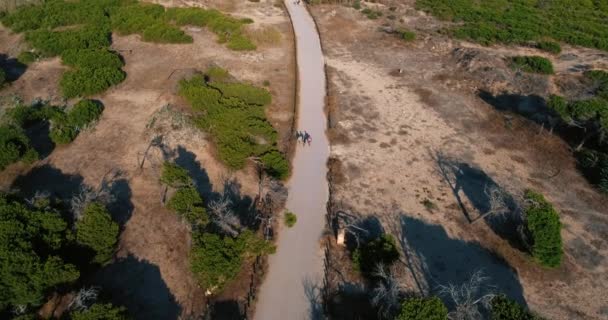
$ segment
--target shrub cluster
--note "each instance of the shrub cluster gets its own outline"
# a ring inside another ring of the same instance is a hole
[[[290,228],[294,226],[296,224],[297,220],[297,216],[293,213],[289,211],[286,211],[284,217],[285,224]]]
[[[70,312],[70,319],[73,320],[124,320],[131,319],[127,316],[125,307],[116,307],[109,303],[104,304],[102,303],[95,303],[90,307],[84,310],[78,310]]]
[[[402,304],[400,314],[394,319],[399,320],[448,320],[448,311],[442,301],[437,297],[430,297],[428,298],[414,298],[406,299]]]
[[[177,189],[175,193],[167,203],[167,207],[186,219],[192,225],[198,228],[201,228],[207,225],[209,221],[208,216],[204,207],[202,198],[194,186],[193,182],[188,173],[187,170],[173,163],[165,162],[162,169],[160,181],[169,186]]]
[[[103,110],[103,106],[102,105],[91,100],[81,100],[67,113],[59,109],[54,110],[48,118],[51,123],[51,127],[50,136],[52,141],[57,144],[66,144],[72,142],[82,130],[83,130],[91,123],[98,120]],[[55,107],[47,107],[51,109]]]
[[[118,239],[119,231],[119,227],[117,223],[113,221],[105,206],[99,203],[91,203],[85,209],[82,217],[76,224],[76,240],[79,244],[89,248],[95,252],[94,263],[102,264],[108,261],[113,256]]]
[[[586,178],[604,192],[608,192],[608,143],[602,138],[608,131],[608,72],[597,70],[585,71],[585,76],[591,84],[589,91],[593,92],[594,96],[583,100],[568,101],[562,97],[558,96],[551,96],[548,101],[547,105],[551,109],[560,117],[564,124],[573,127],[573,131],[579,130],[584,137],[576,147],[579,166]]]
[[[538,56],[516,56],[511,59],[511,64],[513,68],[521,69],[526,72],[536,73],[543,74],[554,74],[553,66],[550,60],[546,58]]]
[[[28,51],[23,51],[18,55],[17,60],[21,63],[25,65],[28,65],[34,62],[38,59],[38,57],[35,53]]]
[[[398,34],[401,39],[407,42],[414,41],[416,38],[416,34],[413,32],[408,30],[402,29],[398,31]]]
[[[370,275],[375,271],[376,266],[380,263],[386,266],[388,266],[398,260],[400,255],[394,238],[388,234],[384,234],[379,237],[363,245],[355,250],[352,257],[355,268],[365,274]]]
[[[531,237],[532,255],[538,260],[541,265],[548,267],[557,267],[561,264],[563,253],[561,233],[561,224],[559,215],[552,205],[545,199],[543,195],[528,189],[525,193],[525,200],[527,205],[525,210],[526,222],[526,228]]]
[[[491,304],[491,320],[542,320],[542,318],[531,313],[524,308],[516,302],[510,299],[503,295],[498,295],[492,299]]]
[[[12,125],[0,125],[0,170],[4,170],[9,165],[19,161],[32,162],[38,159],[38,154],[31,146],[30,141],[22,128]]]
[[[544,51],[555,54],[559,54],[561,51],[561,47],[559,43],[551,41],[541,41],[537,43],[537,48]]]
[[[605,26],[605,17],[608,13],[608,6],[597,1],[572,2],[563,0],[547,2],[542,5],[529,1],[505,1],[501,0],[467,1],[420,0],[415,2],[417,7],[443,19],[460,23],[451,30],[455,36],[473,40],[487,45],[498,42],[507,43],[522,43],[550,38],[572,44],[608,50],[608,30]]]
[[[163,6],[155,4],[142,4],[135,1],[106,0],[94,1],[74,1],[50,0],[36,6],[24,6],[13,12],[2,17],[1,22],[16,32],[26,32],[26,39],[36,51],[23,56],[24,61],[33,61],[37,55],[48,57],[61,55],[65,63],[74,69],[65,73],[60,84],[65,97],[87,96],[103,92],[108,88],[125,80],[125,73],[121,70],[122,64],[117,54],[109,51],[112,30],[124,35],[138,33],[144,41],[163,43],[192,43],[192,38],[181,30],[179,26],[190,25],[205,26],[218,35],[220,41],[233,50],[255,50],[255,46],[243,32],[243,25],[253,22],[249,19],[237,19],[223,14],[216,10],[207,10],[196,8],[172,8],[166,11]],[[65,57],[72,58],[68,62]],[[59,31],[60,26],[65,30]]]
[[[229,167],[237,169],[243,167],[247,159],[251,157],[259,158],[266,171],[273,176],[282,179],[286,178],[289,174],[289,165],[286,159],[278,150],[276,145],[277,133],[266,119],[264,108],[271,101],[271,97],[266,89],[258,88],[246,84],[231,82],[226,71],[219,71],[218,68],[213,68],[208,76],[196,76],[191,79],[180,81],[180,94],[188,100],[194,109],[205,114],[195,119],[196,124],[210,133],[217,147],[219,156]]]
[[[274,245],[262,239],[249,230],[245,230],[238,237],[234,238],[228,236],[222,237],[215,234],[207,233],[199,233],[194,235],[194,245],[191,254],[191,268],[200,284],[204,287],[212,291],[219,291],[228,283],[236,277],[245,259],[259,255],[274,253],[275,249]]]
[[[382,12],[380,11],[373,10],[369,8],[365,8],[360,12],[363,13],[368,19],[372,19],[373,20],[378,18],[382,16]]]

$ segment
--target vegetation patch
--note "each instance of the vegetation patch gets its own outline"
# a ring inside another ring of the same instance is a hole
[[[526,72],[544,74],[554,74],[553,66],[550,60],[546,58],[538,56],[518,56],[511,58],[511,67],[514,69],[518,69]]]
[[[459,22],[451,31],[456,37],[468,39],[487,45],[495,43],[522,43],[530,41],[537,41],[549,38],[576,45],[608,50],[608,30],[605,26],[608,13],[608,5],[601,1],[576,1],[560,0],[538,3],[534,1],[518,0],[514,1],[492,0],[479,1],[467,0],[455,1],[433,0],[417,0],[416,5],[418,9],[424,10],[444,20]]]
[[[404,29],[399,29],[397,33],[399,37],[403,40],[407,42],[413,41],[416,39],[416,35],[414,32]]]
[[[180,82],[180,94],[188,100],[195,111],[203,114],[196,117],[195,122],[200,128],[210,133],[217,147],[219,158],[231,168],[238,169],[243,167],[247,159],[254,158],[261,163],[267,172],[273,176],[282,179],[286,178],[289,174],[289,164],[285,157],[277,149],[277,134],[273,127],[266,119],[264,107],[272,101],[268,90],[232,81],[228,73],[215,67],[205,76],[197,76]]]
[[[32,162],[38,159],[38,154],[32,147],[28,138],[22,128],[12,125],[0,125],[0,170],[4,170],[8,165],[20,161],[24,161],[27,163]]]
[[[93,1],[74,1],[50,0],[34,6],[23,6],[1,18],[2,23],[16,32],[26,32],[25,38],[35,50],[22,57],[25,63],[33,61],[33,57],[46,57],[61,56],[65,64],[74,68],[63,75],[60,84],[64,95],[69,98],[97,94],[125,80],[125,73],[120,69],[123,65],[117,54],[108,50],[111,44],[112,31],[122,35],[139,34],[143,41],[159,43],[192,43],[192,38],[181,30],[180,26],[191,25],[206,27],[218,35],[220,43],[226,43],[228,48],[235,50],[254,50],[257,46],[243,33],[243,25],[250,23],[251,19],[237,19],[223,14],[216,10],[206,10],[198,8],[173,8],[166,10],[163,6],[155,4],[142,4],[136,1],[107,0]]]
[[[127,315],[125,307],[120,307],[114,306],[109,303],[104,304],[102,303],[95,303],[90,307],[86,309],[82,310],[77,310],[70,313],[70,319],[73,320],[126,320],[130,318]]]
[[[365,274],[369,275],[373,273],[378,264],[383,264],[384,266],[388,266],[398,260],[400,255],[394,238],[392,235],[384,234],[379,237],[363,245],[355,250],[352,257],[355,268]]]
[[[286,226],[288,226],[289,228],[294,227],[297,221],[297,216],[293,213],[289,211],[286,211],[284,217],[284,221]]]
[[[103,264],[108,261],[112,257],[115,250],[118,239],[119,231],[119,227],[117,223],[113,221],[105,206],[99,203],[91,203],[85,209],[82,217],[76,224],[76,240],[79,244],[92,249],[95,253],[93,260],[94,263]]]
[[[377,19],[382,16],[382,12],[380,11],[375,10],[368,8],[364,8],[366,9],[361,10],[361,14],[362,13],[369,19],[373,19],[371,20]]]
[[[438,297],[431,297],[429,298],[414,298],[406,299],[402,304],[400,314],[394,319],[399,320],[448,320],[448,311],[444,304]]]
[[[87,128],[87,126],[93,122],[98,120],[103,110],[103,106],[100,104],[91,100],[81,100],[69,111],[67,113],[56,107],[48,106],[49,109],[43,111],[43,120],[49,120],[51,124],[50,136],[52,141],[57,144],[66,144],[72,142],[80,132]]]
[[[491,318],[493,320],[542,320],[542,318],[533,314],[524,308],[516,302],[508,298],[504,295],[498,295],[492,299],[491,304],[492,315]]]
[[[552,41],[541,41],[537,43],[537,48],[544,51],[555,54],[559,54],[562,50],[560,44],[556,42]]]
[[[561,233],[561,224],[559,215],[552,205],[540,194],[528,189],[525,193],[525,199],[527,206],[525,210],[525,215],[527,223],[527,230],[530,234],[532,247],[532,255],[541,265],[552,268],[557,267],[561,264],[563,253]]]

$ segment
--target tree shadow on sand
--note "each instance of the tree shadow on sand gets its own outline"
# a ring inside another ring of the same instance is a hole
[[[482,170],[465,163],[452,160],[442,155],[436,155],[436,162],[440,173],[449,185],[465,217],[469,223],[473,223],[483,215],[489,212],[498,211],[494,213],[488,214],[483,217],[484,222],[498,235],[509,242],[512,246],[522,251],[526,251],[526,247],[522,241],[519,231],[524,222],[522,216],[521,209],[516,200],[511,194],[499,185],[489,176]],[[461,191],[471,203],[478,213],[471,213],[466,207],[461,196]],[[495,208],[500,203],[500,208]],[[499,202],[497,198],[501,199]]]
[[[220,301],[217,301],[209,306],[209,311],[210,319],[217,320],[240,320],[244,319],[239,303],[235,300],[224,300]]]
[[[177,302],[162,278],[159,267],[147,261],[139,259],[131,255],[126,257],[119,259],[103,268],[96,273],[90,281],[90,285],[99,286],[111,297],[112,302],[118,305],[124,305],[135,319],[178,319],[181,312],[181,308]]]
[[[235,179],[225,179],[223,187],[223,192],[218,192],[214,191],[213,185],[206,171],[197,159],[195,154],[187,150],[180,145],[177,149],[177,155],[174,162],[188,171],[195,184],[198,191],[202,195],[206,205],[211,201],[216,201],[226,197],[231,201],[234,213],[238,216],[242,225],[255,230],[259,227],[259,222],[256,218],[256,212],[253,199],[246,195],[242,195],[240,183]]]
[[[14,81],[20,78],[25,72],[28,66],[20,62],[15,58],[11,58],[4,54],[0,54],[0,66],[6,73],[6,77],[8,81]]]
[[[556,123],[555,119],[555,115],[553,111],[547,107],[545,99],[537,95],[502,94],[494,96],[489,92],[482,90],[478,92],[478,96],[484,101],[500,111],[506,112],[510,112],[524,116],[526,118],[539,124],[546,124],[553,125]]]
[[[422,263],[422,274],[432,294],[439,294],[439,285],[453,284],[458,285],[469,280],[472,274],[479,270],[489,277],[495,293],[503,293],[512,299],[525,306],[526,304],[523,294],[523,290],[516,272],[501,258],[474,242],[467,242],[449,237],[442,226],[429,224],[421,220],[401,214],[400,219],[402,237],[400,240],[406,257],[414,258]],[[446,301],[448,307],[452,307],[450,301]]]

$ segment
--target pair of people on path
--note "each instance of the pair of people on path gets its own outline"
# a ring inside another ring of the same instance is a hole
[[[302,141],[302,142],[304,146],[307,142],[310,147],[311,141],[312,143],[312,138],[308,132],[306,131],[300,132],[302,131],[296,131],[296,135],[297,141]]]

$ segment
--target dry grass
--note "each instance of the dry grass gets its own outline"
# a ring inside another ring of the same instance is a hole
[[[257,28],[249,28],[245,31],[247,35],[256,45],[260,46],[269,47],[276,46],[280,44],[282,39],[282,35],[280,31],[276,27],[270,26],[265,26]]]

